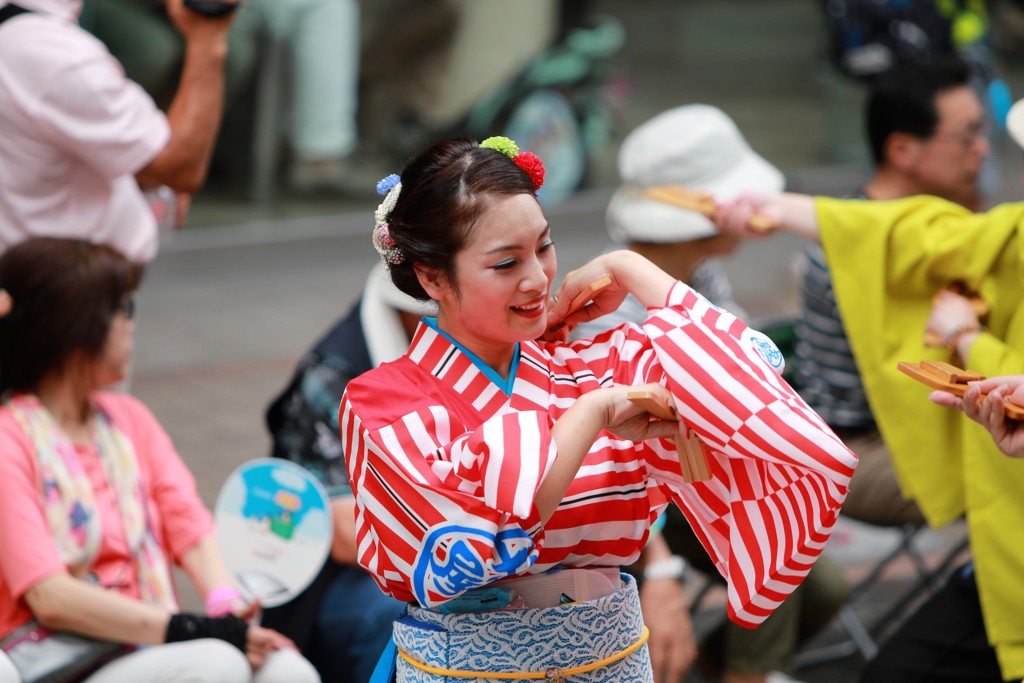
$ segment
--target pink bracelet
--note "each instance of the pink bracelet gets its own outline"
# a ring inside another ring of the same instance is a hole
[[[232,613],[238,608],[246,603],[237,590],[229,586],[219,586],[211,590],[207,595],[205,601],[205,610],[207,615],[213,617],[217,617]]]

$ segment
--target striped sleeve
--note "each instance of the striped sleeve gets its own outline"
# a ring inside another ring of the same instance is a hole
[[[825,546],[845,497],[857,458],[781,377],[776,347],[729,313],[715,307],[687,286],[678,283],[671,291],[665,308],[654,310],[642,328],[650,343],[649,352],[632,354],[638,361],[622,369],[622,380],[637,382],[660,381],[671,391],[682,419],[711,449],[712,480],[696,484],[683,483],[675,453],[663,443],[651,448],[648,459],[653,472],[682,508],[729,585],[729,613],[734,622],[751,628],[761,623],[799,585]]]
[[[556,455],[548,414],[541,412],[516,412],[494,416],[468,432],[454,415],[437,405],[427,405],[388,424],[371,429],[364,426],[347,393],[341,404],[340,426],[356,501],[357,552],[359,563],[375,577],[384,591],[400,599],[430,606],[438,605],[470,589],[526,571],[536,560],[545,539],[534,501],[536,493]]]

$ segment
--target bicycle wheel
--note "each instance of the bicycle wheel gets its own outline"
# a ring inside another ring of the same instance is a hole
[[[521,149],[532,152],[543,160],[546,173],[545,182],[538,195],[539,201],[546,206],[552,206],[565,200],[579,188],[585,175],[587,163],[587,152],[575,111],[565,96],[559,92],[551,89],[541,89],[529,93],[512,107],[504,127],[504,134],[516,141]]]

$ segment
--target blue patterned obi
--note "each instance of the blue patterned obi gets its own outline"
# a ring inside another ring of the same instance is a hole
[[[587,666],[608,658],[613,658],[642,641],[645,633],[635,581],[623,573],[624,587],[604,597],[588,601],[538,609],[519,609],[459,614],[445,614],[432,610],[410,605],[407,615],[395,621],[393,640],[399,649],[427,667],[481,673],[479,678],[453,678],[424,671],[399,657],[397,663],[397,683],[436,683],[451,680],[491,683],[502,680],[497,674],[503,672],[535,672],[541,674]],[[654,683],[647,646],[643,644],[625,657],[593,671],[573,674],[565,680],[573,683]],[[546,680],[560,680],[557,675]]]

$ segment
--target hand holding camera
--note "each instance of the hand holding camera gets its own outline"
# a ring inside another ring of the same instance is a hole
[[[226,54],[226,37],[240,0],[166,0],[165,5],[168,16],[178,31],[190,46],[198,47],[203,52],[212,49]]]

